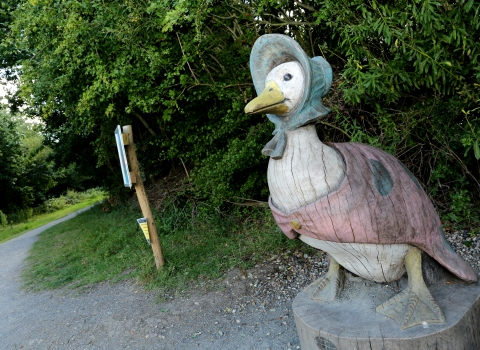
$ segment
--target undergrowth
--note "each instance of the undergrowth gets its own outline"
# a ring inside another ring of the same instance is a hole
[[[105,281],[116,282],[133,278],[145,285],[145,289],[158,289],[171,292],[181,292],[193,284],[207,288],[214,285],[214,281],[230,269],[235,267],[246,269],[282,251],[296,249],[298,242],[289,240],[277,228],[268,208],[254,208],[245,213],[225,213],[201,203],[188,203],[181,205],[170,202],[164,205],[162,210],[154,213],[166,265],[158,271],[155,268],[152,251],[136,222],[137,218],[141,216],[141,210],[135,205],[117,205],[108,212],[104,212],[99,206],[44,232],[33,246],[28,262],[28,266],[23,275],[26,287],[35,290],[65,287],[78,287]]]
[[[105,198],[106,194],[105,192],[99,189],[91,189],[81,193],[75,192],[76,199],[68,202],[63,199],[67,196],[62,196],[61,200],[63,204],[61,206],[57,206],[48,211],[44,211],[40,214],[34,214],[30,211],[24,210],[23,213],[30,213],[29,215],[24,217],[20,222],[15,223],[16,221],[11,219],[11,217],[4,214],[0,211],[0,243],[4,242],[20,235],[28,231],[39,227],[61,218],[74,212],[99,202]],[[53,199],[57,201],[59,199]]]
[[[102,198],[106,196],[106,194],[101,188],[93,188],[82,192],[72,190],[68,190],[65,194],[58,197],[48,199],[40,205],[34,208],[25,208],[12,213],[7,216],[5,214],[5,225],[3,225],[3,218],[2,221],[2,226],[7,226],[7,224],[16,224],[26,222],[36,216],[55,212],[89,199],[96,198]]]

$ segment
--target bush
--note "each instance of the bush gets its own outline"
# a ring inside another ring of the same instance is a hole
[[[2,227],[6,227],[8,223],[7,218],[7,217],[0,209],[0,223]]]
[[[450,220],[456,223],[465,221],[469,221],[471,217],[471,198],[467,190],[463,190],[456,192],[451,192],[450,195],[452,201],[448,212],[443,218],[447,220]]]
[[[82,201],[104,195],[106,194],[101,188],[94,188],[83,192],[77,192],[69,189],[66,194],[56,198],[49,199],[40,205],[34,208],[26,208],[19,210],[9,215],[10,219],[10,223],[19,223],[27,221],[34,216],[54,212],[75,204],[82,202]]]

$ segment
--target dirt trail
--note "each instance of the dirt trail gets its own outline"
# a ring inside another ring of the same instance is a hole
[[[56,224],[74,217],[85,209],[27,233],[0,245],[0,349],[211,349],[299,349],[299,342],[289,301],[277,303],[274,307],[265,307],[260,303],[252,302],[246,294],[246,285],[237,271],[231,271],[227,277],[226,286],[223,290],[204,294],[195,294],[182,298],[175,298],[166,302],[158,302],[158,298],[151,293],[147,293],[139,286],[132,283],[120,283],[115,285],[101,284],[82,292],[70,291],[61,291],[34,293],[21,291],[19,277],[29,250],[39,233]]]

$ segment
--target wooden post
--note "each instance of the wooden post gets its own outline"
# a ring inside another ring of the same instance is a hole
[[[123,134],[127,135],[129,141],[125,143],[127,152],[127,156],[131,172],[135,176],[132,176],[132,182],[135,188],[137,196],[143,215],[146,219],[150,237],[151,244],[157,269],[161,268],[165,263],[156,227],[147,196],[146,194],[137,159],[133,139],[132,125],[128,125],[123,127]]]

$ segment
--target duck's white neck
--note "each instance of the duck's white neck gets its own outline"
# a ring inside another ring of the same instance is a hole
[[[289,213],[306,205],[312,203],[338,188],[345,175],[345,165],[342,157],[337,151],[321,142],[318,137],[314,125],[308,125],[292,131],[287,131],[287,144],[282,158],[277,160],[270,158],[268,169],[268,182],[273,204],[285,213]]]

